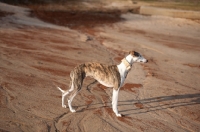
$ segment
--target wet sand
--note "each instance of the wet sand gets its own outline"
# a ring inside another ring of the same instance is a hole
[[[0,131],[88,131],[111,131],[115,132],[122,131],[130,132],[135,131],[200,131],[200,116],[199,112],[200,108],[200,69],[199,71],[200,62],[199,58],[200,54],[200,24],[192,20],[158,16],[144,16],[130,13],[122,14],[114,11],[110,14],[94,13],[89,12],[81,13],[57,12],[58,14],[50,12],[38,12],[34,16],[29,9],[7,5],[0,3],[1,8],[0,15],[0,99]],[[75,98],[72,105],[78,111],[75,113],[71,113],[68,108],[65,109],[61,107],[61,93],[56,87],[58,86],[64,89],[68,89],[69,81],[69,73],[78,64],[91,61],[109,64],[119,64],[121,59],[128,54],[128,50],[136,50],[150,61],[146,64],[134,64],[132,69],[127,78],[125,84],[121,89],[119,97],[119,112],[126,116],[121,118],[116,117],[112,111],[111,106],[112,89],[104,87],[90,78],[86,78],[81,91]],[[68,14],[69,19],[62,19]],[[89,19],[78,19],[82,16]],[[73,21],[67,21],[77,16]],[[94,16],[96,21],[90,18]],[[72,26],[74,22],[76,26]],[[58,15],[63,17],[56,17]]]

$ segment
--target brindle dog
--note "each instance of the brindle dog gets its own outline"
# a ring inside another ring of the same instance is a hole
[[[136,62],[141,62],[145,63],[148,61],[137,52],[133,51],[130,51],[128,56],[125,57],[119,65],[107,65],[99,63],[87,63],[81,64],[75,67],[73,71],[71,71],[70,76],[71,80],[70,81],[70,89],[65,91],[58,87],[58,88],[62,93],[62,107],[66,108],[66,106],[64,103],[65,96],[68,95],[68,105],[71,112],[75,112],[71,105],[73,99],[81,89],[83,81],[86,76],[89,76],[97,80],[98,82],[107,87],[113,87],[112,107],[113,110],[117,117],[122,115],[118,113],[117,105],[118,101],[118,95],[120,87],[122,86],[126,77],[128,73],[131,69],[133,63]]]

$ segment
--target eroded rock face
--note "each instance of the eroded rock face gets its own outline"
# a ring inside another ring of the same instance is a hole
[[[130,0],[122,0],[124,1],[118,0],[110,0],[108,1],[100,0],[86,1],[88,0],[81,1],[77,0],[75,1],[71,1],[55,0],[29,0],[25,1],[21,0],[15,1],[17,0],[2,0],[0,1],[8,4],[19,5],[48,5],[52,6],[51,5],[59,4],[61,6],[66,5],[64,6],[73,7],[79,7],[80,9],[80,5],[85,7],[81,7],[83,8],[93,8],[97,7],[97,8],[101,6],[101,7],[106,5],[108,7],[120,7],[129,5],[134,3],[135,4],[138,2],[133,2]]]
[[[194,11],[181,10],[173,9],[167,9],[154,7],[148,6],[141,6],[140,8],[140,12],[138,13],[145,15],[153,15],[166,16],[178,18],[194,19],[200,19],[200,12]]]

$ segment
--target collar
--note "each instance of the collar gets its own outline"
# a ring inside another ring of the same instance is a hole
[[[121,60],[124,65],[126,66],[126,70],[129,71],[130,71],[130,70],[132,66],[127,60],[126,58],[125,58]]]

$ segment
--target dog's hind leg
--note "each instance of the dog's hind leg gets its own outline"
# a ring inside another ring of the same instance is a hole
[[[69,94],[69,91],[65,91],[63,90],[59,87],[57,87],[62,93],[62,107],[65,108],[66,108],[66,105],[64,103],[65,96]]]
[[[73,72],[71,72],[70,76],[72,81],[71,82],[72,87],[71,88],[69,91],[70,93],[69,92],[68,105],[71,112],[76,112],[73,108],[71,104],[74,98],[81,89],[83,81],[83,80],[85,77],[85,72],[84,74],[83,69],[80,68],[82,67],[76,67]]]
[[[69,92],[67,91],[64,93],[62,93],[62,107],[65,108],[66,108],[66,105],[64,104],[65,96],[69,94]]]
[[[56,87],[62,92],[62,107],[65,108],[66,108],[66,106],[64,102],[65,100],[65,96],[66,96],[71,92],[74,90],[73,79],[73,73],[71,73],[70,76],[70,85],[69,83],[70,89],[66,91],[62,90],[60,87]]]
[[[81,89],[81,85],[77,88],[75,87],[74,91],[71,93],[70,94],[68,101],[68,105],[71,112],[76,112],[73,108],[71,104],[74,98],[78,93]]]
[[[76,112],[75,109],[74,110],[71,104],[75,96],[77,95],[78,91],[77,91],[73,93],[68,100],[68,105],[71,112]]]

